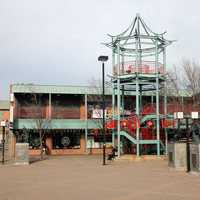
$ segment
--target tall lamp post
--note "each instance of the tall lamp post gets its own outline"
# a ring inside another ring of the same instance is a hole
[[[104,64],[108,59],[108,56],[100,56],[97,58],[99,59],[97,60],[102,62],[102,106],[103,114],[102,119],[103,117],[102,121],[103,119],[102,123],[103,129],[103,165],[106,165],[106,144],[105,129],[105,79]]]
[[[2,164],[4,164],[5,158],[5,133],[6,121],[1,121],[0,126],[2,127],[3,131],[2,144]]]

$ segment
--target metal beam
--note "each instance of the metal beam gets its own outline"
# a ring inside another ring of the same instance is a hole
[[[120,105],[121,107],[120,99],[121,101],[120,94],[120,76],[119,78],[120,74],[120,49],[118,44],[118,52],[117,57],[118,67],[118,71],[117,75],[118,73],[117,86],[117,114],[118,116],[117,125],[118,141],[118,157],[120,157],[120,150],[121,152],[120,145]]]
[[[84,95],[84,100],[85,106],[84,104],[85,108],[85,151],[87,154],[87,147],[88,133],[88,118],[87,114],[88,116],[87,102],[87,94]]]
[[[113,81],[112,83],[112,120],[116,119],[115,118],[115,85]],[[112,54],[112,60],[113,74],[114,74],[115,59],[115,54],[113,49]],[[112,133],[112,146],[115,147],[115,131],[113,128]]]
[[[138,40],[136,37],[136,115],[138,119],[139,117],[139,85],[138,72],[139,64],[139,60],[138,55],[139,57],[138,50]],[[139,143],[140,141],[139,128],[137,123],[136,130],[136,138],[137,142],[136,147],[137,152],[136,153],[138,157],[140,154],[140,143]]]
[[[160,141],[159,143],[160,139],[160,118],[159,114],[160,116],[159,111],[159,84],[158,69],[158,55],[157,46],[157,42],[156,40],[156,44],[155,59],[155,66],[157,75],[156,80],[156,137],[158,142],[157,145],[157,156],[160,156]]]
[[[167,93],[166,88],[167,90],[166,80],[165,80],[164,85],[164,110],[165,120],[167,117]],[[165,153],[167,156],[168,152],[168,135],[167,130],[168,129],[164,128],[165,134]],[[167,74],[166,73],[166,48],[164,48],[163,51],[163,62],[164,74]],[[166,75],[165,76],[166,79]]]

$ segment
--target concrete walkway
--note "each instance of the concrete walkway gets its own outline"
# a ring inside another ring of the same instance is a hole
[[[67,157],[53,157],[47,160],[36,162],[28,166],[0,166],[0,200],[30,200],[35,199],[40,200],[44,199],[51,200],[101,200],[164,200],[200,200],[200,176],[193,175],[182,172],[177,172],[168,168],[166,161],[158,160],[134,162],[126,161],[117,161],[111,162],[106,166],[101,166],[101,157],[85,156],[69,156]]]

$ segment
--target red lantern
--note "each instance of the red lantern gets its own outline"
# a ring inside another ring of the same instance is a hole
[[[147,124],[146,122],[148,128],[152,128],[153,127],[153,123],[150,119],[148,122],[147,120]]]
[[[126,128],[127,126],[127,121],[125,120],[123,120],[120,122],[121,126],[121,127]]]
[[[115,127],[115,121],[113,120],[110,121],[106,123],[106,128],[109,129],[114,129]]]

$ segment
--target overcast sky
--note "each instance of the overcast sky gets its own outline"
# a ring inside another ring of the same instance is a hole
[[[178,41],[170,46],[167,51],[167,61],[169,67],[180,62],[182,57],[199,60],[200,52],[200,14],[199,10],[200,4],[198,0],[95,0],[0,0],[0,99],[4,99],[8,98],[9,84],[14,83],[60,84],[65,85],[87,85],[91,78],[100,78],[100,63],[97,62],[97,56],[101,54],[112,55],[109,49],[99,43],[109,41],[109,39],[106,34],[118,34],[127,28],[138,12],[144,20],[151,28],[155,32],[162,32],[167,30],[166,38],[170,39],[174,39]],[[106,66],[106,73],[111,72],[111,64],[109,61]]]

